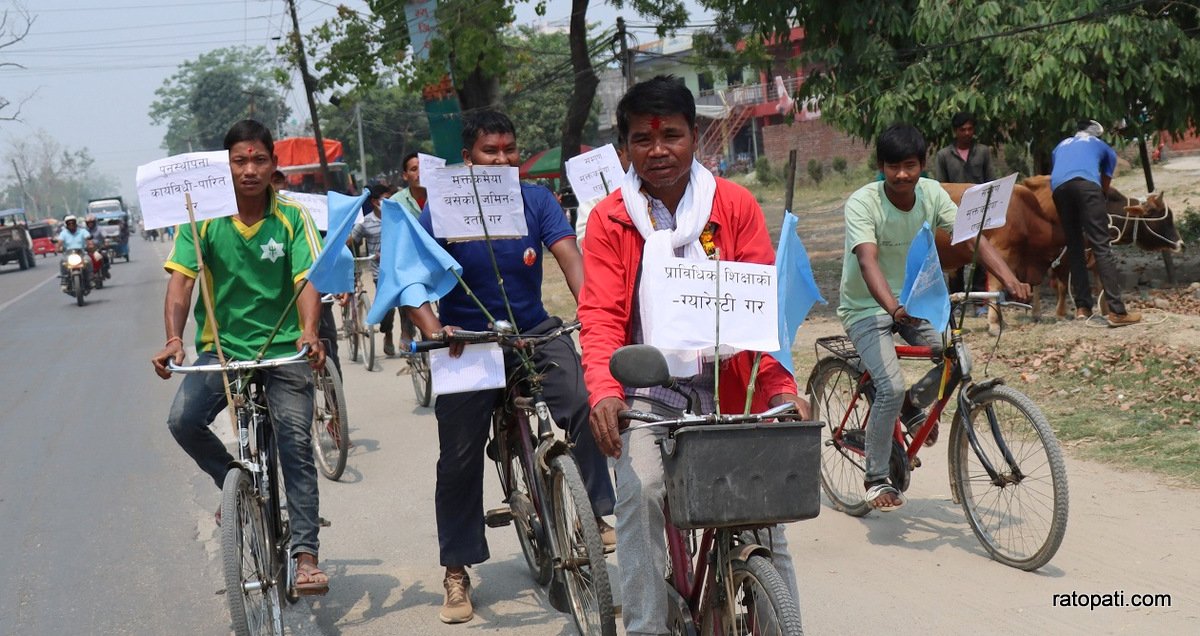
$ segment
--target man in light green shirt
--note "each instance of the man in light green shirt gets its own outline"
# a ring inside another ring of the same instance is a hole
[[[905,501],[899,490],[888,482],[890,448],[893,425],[898,416],[911,428],[925,420],[923,409],[935,400],[942,369],[940,363],[907,391],[895,349],[894,332],[913,345],[932,347],[934,358],[941,360],[942,337],[928,322],[910,316],[898,299],[905,277],[906,259],[911,243],[924,223],[952,232],[957,207],[937,182],[919,176],[925,167],[927,144],[920,132],[908,124],[895,124],[884,131],[877,140],[876,156],[884,179],[859,188],[847,201],[844,211],[846,221],[845,242],[838,314],[858,352],[863,366],[873,379],[872,411],[866,426],[865,501],[878,510],[897,510]],[[983,263],[1002,283],[1009,294],[1020,301],[1029,297],[1030,287],[1017,279],[985,237],[979,236],[979,255]],[[936,427],[926,440],[927,445],[937,441]]]

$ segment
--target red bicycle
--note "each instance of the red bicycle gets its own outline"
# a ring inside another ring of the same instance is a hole
[[[918,453],[956,389],[957,410],[952,421],[948,444],[950,485],[954,502],[960,503],[976,537],[996,561],[1030,572],[1046,564],[1055,554],[1065,535],[1068,513],[1068,484],[1062,450],[1046,418],[1030,398],[994,377],[973,382],[971,358],[955,315],[963,304],[1025,305],[1006,301],[1003,292],[971,292],[951,294],[951,318],[943,338],[945,366],[938,397],[923,424],[909,434],[898,419],[895,425],[889,465],[889,482],[901,492],[909,488],[911,471],[921,465]],[[807,381],[815,419],[824,420],[820,483],[835,507],[853,516],[864,516],[872,509],[864,497],[866,423],[870,413],[873,390],[872,378],[861,367],[854,345],[845,335],[817,339],[818,360]],[[931,347],[896,346],[900,359],[933,360]],[[819,349],[831,354],[821,358]]]
[[[772,562],[770,526],[815,517],[820,510],[817,471],[820,423],[803,421],[790,403],[757,414],[729,415],[681,413],[674,419],[635,410],[623,411],[618,418],[630,428],[662,428],[665,434],[660,442],[667,495],[664,510],[669,570],[667,578],[670,601],[667,623],[673,635],[731,636],[736,635],[793,636],[803,634],[800,611],[795,596]],[[658,350],[647,345],[629,345],[614,352],[609,364],[614,377],[627,387],[674,386],[665,360]]]

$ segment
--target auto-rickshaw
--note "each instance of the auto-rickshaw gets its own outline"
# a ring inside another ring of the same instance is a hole
[[[95,214],[98,230],[103,236],[107,244],[113,248],[115,257],[122,257],[128,262],[130,261],[129,242],[129,231],[130,217],[127,212],[120,211],[118,212],[107,212]]]

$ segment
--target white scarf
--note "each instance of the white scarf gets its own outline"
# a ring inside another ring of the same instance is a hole
[[[646,241],[643,251],[643,268],[652,265],[655,261],[674,257],[676,248],[683,248],[683,258],[695,260],[708,259],[699,238],[710,218],[715,197],[716,181],[712,174],[697,161],[692,159],[688,184],[674,214],[675,230],[655,230],[650,215],[648,198],[641,191],[641,180],[632,165],[625,176],[622,185],[625,207],[636,228]],[[679,329],[681,325],[662,325],[654,317],[655,295],[647,286],[639,284],[638,297],[643,338],[646,343],[654,345],[653,331],[657,329]],[[663,349],[672,375],[678,377],[691,377],[700,371],[700,352]]]
[[[676,248],[684,247],[684,258],[703,259],[708,258],[698,239],[710,219],[716,188],[716,181],[712,174],[694,158],[690,167],[689,182],[675,212],[675,229],[656,231],[651,220],[646,196],[641,193],[641,179],[632,165],[622,183],[625,207],[638,231],[646,241],[646,249],[657,255],[673,255]]]

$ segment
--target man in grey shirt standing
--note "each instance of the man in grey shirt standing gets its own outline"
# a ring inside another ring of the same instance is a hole
[[[995,176],[991,150],[989,146],[977,143],[975,139],[976,120],[972,114],[965,112],[959,112],[954,115],[951,122],[955,137],[954,143],[943,148],[936,154],[934,165],[935,179],[943,183],[969,183],[978,184],[993,180]]]

